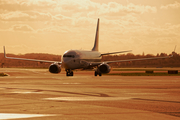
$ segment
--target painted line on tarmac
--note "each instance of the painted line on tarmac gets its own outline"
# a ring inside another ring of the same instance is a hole
[[[61,84],[68,85],[78,85],[82,83],[63,83]]]
[[[9,93],[11,93],[24,94],[43,94],[43,92],[37,92],[25,91],[16,91],[12,92]]]
[[[121,100],[125,100],[132,99],[132,97],[57,97],[53,98],[44,98],[44,100],[48,100],[63,101],[112,101]]]
[[[53,116],[56,116],[54,115],[50,115],[46,114],[48,115],[38,114],[24,114],[10,113],[0,113],[0,120],[14,119],[25,118],[39,117]]]

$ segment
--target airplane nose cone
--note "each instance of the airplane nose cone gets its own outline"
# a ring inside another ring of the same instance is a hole
[[[70,67],[70,60],[69,60],[65,58],[64,60],[63,58],[63,65],[65,69],[69,69]]]
[[[68,50],[70,51],[66,51],[63,56],[62,58],[63,62],[63,65],[65,69],[76,69],[77,68],[77,64],[76,59],[79,58],[79,53],[78,55],[77,51],[73,50]]]

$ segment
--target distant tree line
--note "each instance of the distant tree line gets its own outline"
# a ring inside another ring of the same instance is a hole
[[[112,67],[124,67],[122,68],[129,67],[180,67],[180,54],[174,53],[174,57],[165,59],[150,60],[136,61],[130,62],[112,63],[111,64]],[[2,53],[0,53],[0,67],[18,67],[23,68],[21,67],[28,68],[48,68],[50,64],[48,63],[44,63],[29,61],[18,60],[6,59],[4,58],[4,54]],[[104,56],[102,57],[102,61],[111,61],[115,60],[134,59],[141,58],[156,57],[160,57],[167,56],[169,55],[165,53],[161,53],[156,55],[149,54],[145,55],[144,54],[140,55],[135,55],[131,53],[127,53],[129,54],[110,55]],[[7,56],[13,57],[24,58],[35,59],[46,60],[57,61],[61,61],[61,56],[59,55],[48,54],[38,53],[29,53],[31,54],[17,55],[11,54],[7,54]]]

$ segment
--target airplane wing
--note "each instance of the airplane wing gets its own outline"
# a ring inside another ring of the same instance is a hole
[[[120,60],[112,61],[108,61],[102,62],[106,64],[120,62],[129,62],[134,61],[147,60],[160,59],[170,58],[173,57],[174,52],[175,54],[176,47],[175,45],[174,51],[173,51],[171,56],[158,57],[144,58],[134,59]]]
[[[173,53],[171,56],[159,57],[143,58],[135,59],[118,60],[114,61],[110,61],[98,62],[92,62],[91,61],[90,66],[94,67],[99,65],[102,64],[116,63],[119,62],[129,62],[134,61],[147,60],[151,60],[155,59],[153,60],[158,59],[162,59],[169,58],[173,57]]]
[[[103,63],[109,64],[110,63],[123,62],[129,62],[134,61],[147,60],[159,59],[170,58],[174,56],[172,54],[171,56],[159,57],[143,58],[137,59],[130,59],[124,60],[110,61],[106,61]]]
[[[5,47],[4,45],[4,57],[8,59],[12,59],[21,60],[29,61],[42,62],[51,63],[55,63],[62,64],[62,62],[56,61],[52,61],[44,60],[30,59],[22,58],[8,57],[6,56]]]

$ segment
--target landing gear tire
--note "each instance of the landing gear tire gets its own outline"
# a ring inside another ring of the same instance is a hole
[[[97,76],[99,74],[95,71],[94,75]]]
[[[72,73],[71,71],[70,76],[73,76],[73,72]]]
[[[73,76],[73,71],[70,70],[66,70],[66,76]]]
[[[98,72],[95,71],[94,75],[97,76],[97,75],[102,76],[102,74]]]

